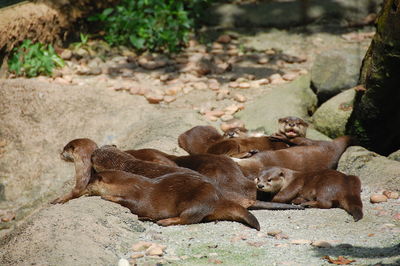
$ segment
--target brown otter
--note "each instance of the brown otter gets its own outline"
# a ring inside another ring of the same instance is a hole
[[[323,208],[325,209],[335,207],[339,207],[347,211],[357,221],[363,217],[362,206],[362,202],[360,197],[361,189],[361,184],[360,180],[357,176],[347,175],[335,170],[329,169],[313,172],[300,172],[291,170],[286,168],[273,167],[262,171],[255,180],[257,188],[262,191],[274,194],[272,201],[275,202],[300,204],[306,207]]]
[[[262,169],[268,166],[276,166],[283,167],[298,171],[307,171],[305,172],[316,171],[326,169],[335,169],[341,156],[348,146],[352,145],[353,139],[349,136],[342,136],[330,141],[320,141],[319,145],[303,146],[297,146],[274,151],[266,151],[258,153],[247,159],[234,159],[239,165],[246,177],[256,177]]]
[[[254,185],[253,180],[245,177],[236,163],[230,158],[224,155],[201,154],[199,155],[193,155],[177,157],[174,160],[177,165],[191,169],[214,180],[226,198],[236,202],[246,208],[255,209],[273,209],[277,210],[288,209],[301,209],[296,206],[284,204],[280,205],[269,202],[264,202],[256,200],[257,190]]]
[[[289,116],[278,119],[279,126],[278,131],[275,135],[285,136],[286,138],[291,139],[297,137],[305,137],[308,126],[308,123],[306,122],[302,119],[297,117],[292,116]]]
[[[237,221],[245,224],[260,231],[260,226],[257,220],[249,211],[238,204],[224,198],[215,183],[197,173],[175,172],[152,179],[119,170],[108,170],[91,174],[89,181],[79,193],[70,193],[70,197],[55,201],[54,203],[63,203],[71,199],[84,195],[97,195],[103,198],[120,204],[128,208],[140,217],[156,221],[160,225],[164,226],[182,224],[190,224],[205,221],[224,220]],[[75,178],[77,184],[83,184],[87,181],[86,170],[91,167],[90,161],[85,160],[91,156],[90,149],[85,149],[86,145],[92,146],[94,142],[87,140],[75,140],[67,144],[62,153],[62,159],[75,162],[76,174]],[[84,159],[86,164],[81,164]]]
[[[115,146],[107,145],[95,150],[92,157],[93,168],[98,172],[106,170],[121,170],[149,178],[156,178],[163,175],[178,172],[201,175],[214,181],[227,199],[234,201],[246,208],[250,206],[259,209],[299,209],[298,207],[286,204],[273,204],[265,202],[255,202],[256,196],[256,190],[251,181],[244,177],[237,165],[228,157],[224,156],[210,155],[196,155],[177,157],[166,154],[166,156],[174,161],[180,167],[173,167],[136,159],[131,155],[119,150]]]
[[[196,126],[181,134],[178,138],[178,143],[180,147],[190,154],[205,154],[209,146],[223,139],[223,137],[217,130],[217,129],[211,126]]]
[[[92,173],[91,160],[91,156],[94,150],[98,148],[97,144],[93,141],[89,139],[85,138],[81,138],[69,142],[64,148],[60,155],[63,160],[70,162],[75,162],[75,172],[76,170],[75,176],[79,176],[79,178],[75,178],[76,182],[75,186],[71,192],[63,196],[56,199],[51,203],[63,203],[68,201],[73,198],[79,197],[85,189],[90,179]]]
[[[133,156],[137,159],[145,161],[148,161],[168,166],[170,166],[177,167],[176,163],[172,160],[178,156],[170,155],[168,154],[163,152],[156,149],[139,149],[137,150],[129,150],[123,151]]]

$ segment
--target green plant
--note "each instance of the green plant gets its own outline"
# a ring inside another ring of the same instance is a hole
[[[29,40],[24,40],[21,46],[14,48],[11,54],[11,56],[8,62],[9,71],[19,76],[35,77],[41,74],[47,75],[51,75],[54,67],[60,67],[64,66],[64,62],[56,53],[54,49],[51,45],[46,46],[39,42],[33,43]]]
[[[210,0],[196,0],[192,1],[172,0],[139,0],[135,1],[129,0],[122,0],[120,5],[113,8],[107,8],[101,13],[89,18],[90,21],[98,21],[102,22],[106,33],[104,37],[107,42],[112,45],[129,45],[139,50],[149,50],[153,51],[162,50],[169,52],[174,52],[179,50],[182,44],[188,41],[189,34],[194,26],[194,13],[199,12],[201,4],[208,2]]]

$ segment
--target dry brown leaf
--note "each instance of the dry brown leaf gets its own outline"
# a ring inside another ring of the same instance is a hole
[[[336,259],[334,259],[328,256],[324,256],[323,258],[327,260],[330,263],[337,265],[343,265],[352,264],[350,263],[357,261],[355,260],[350,260],[342,256],[338,256],[338,258]]]

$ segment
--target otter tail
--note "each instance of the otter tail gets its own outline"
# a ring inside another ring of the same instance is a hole
[[[226,200],[220,202],[212,214],[205,217],[205,220],[212,221],[219,220],[236,221],[247,225],[259,231],[260,229],[260,225],[256,217],[245,208],[238,204],[231,201]]]
[[[302,206],[298,205],[287,204],[285,203],[272,202],[268,202],[257,200],[256,200],[253,205],[250,206],[249,209],[254,210],[261,210],[265,209],[270,210],[302,210],[306,209]]]

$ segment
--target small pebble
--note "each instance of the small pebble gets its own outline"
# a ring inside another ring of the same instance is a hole
[[[224,44],[229,44],[227,43],[231,42],[232,38],[227,34],[223,34],[225,35],[220,35],[216,41],[216,42]]]
[[[138,242],[134,244],[133,243],[132,250],[135,252],[139,251],[143,251],[147,249],[154,244],[151,242],[141,241],[139,242]]]
[[[243,82],[239,83],[238,87],[242,89],[246,89],[251,87],[251,84],[248,82]]]
[[[139,258],[144,257],[144,254],[142,253],[134,253],[136,254],[132,254],[131,257],[132,259],[136,259]]]
[[[310,244],[313,246],[323,248],[329,248],[333,246],[328,242],[324,241],[323,241],[314,241]]]
[[[284,80],[289,81],[293,81],[297,76],[297,74],[295,73],[286,73],[288,74],[284,74],[282,77]]]
[[[387,201],[387,197],[385,195],[379,194],[373,194],[372,196],[371,194],[370,201],[372,203],[380,203],[385,202]]]
[[[384,192],[383,190],[383,195],[384,195],[389,199],[398,199],[399,197],[399,193],[397,192],[389,191],[385,190]]]
[[[311,244],[311,241],[310,240],[302,239],[296,239],[298,240],[293,240],[289,242],[292,244],[298,245],[307,244]]]
[[[166,103],[170,103],[175,101],[176,99],[176,97],[175,96],[171,96],[167,95],[168,96],[164,96],[163,101]]]
[[[282,230],[277,229],[275,230],[271,230],[266,233],[270,236],[276,236],[278,234],[282,233]]]
[[[230,120],[234,118],[232,115],[228,114],[224,114],[224,115],[220,117],[221,121],[225,122]]]
[[[129,261],[123,258],[121,258],[118,262],[118,266],[130,266],[130,265]]]
[[[146,255],[151,256],[162,256],[163,254],[163,250],[166,248],[162,246],[157,244],[154,244],[148,248],[145,253]]]

